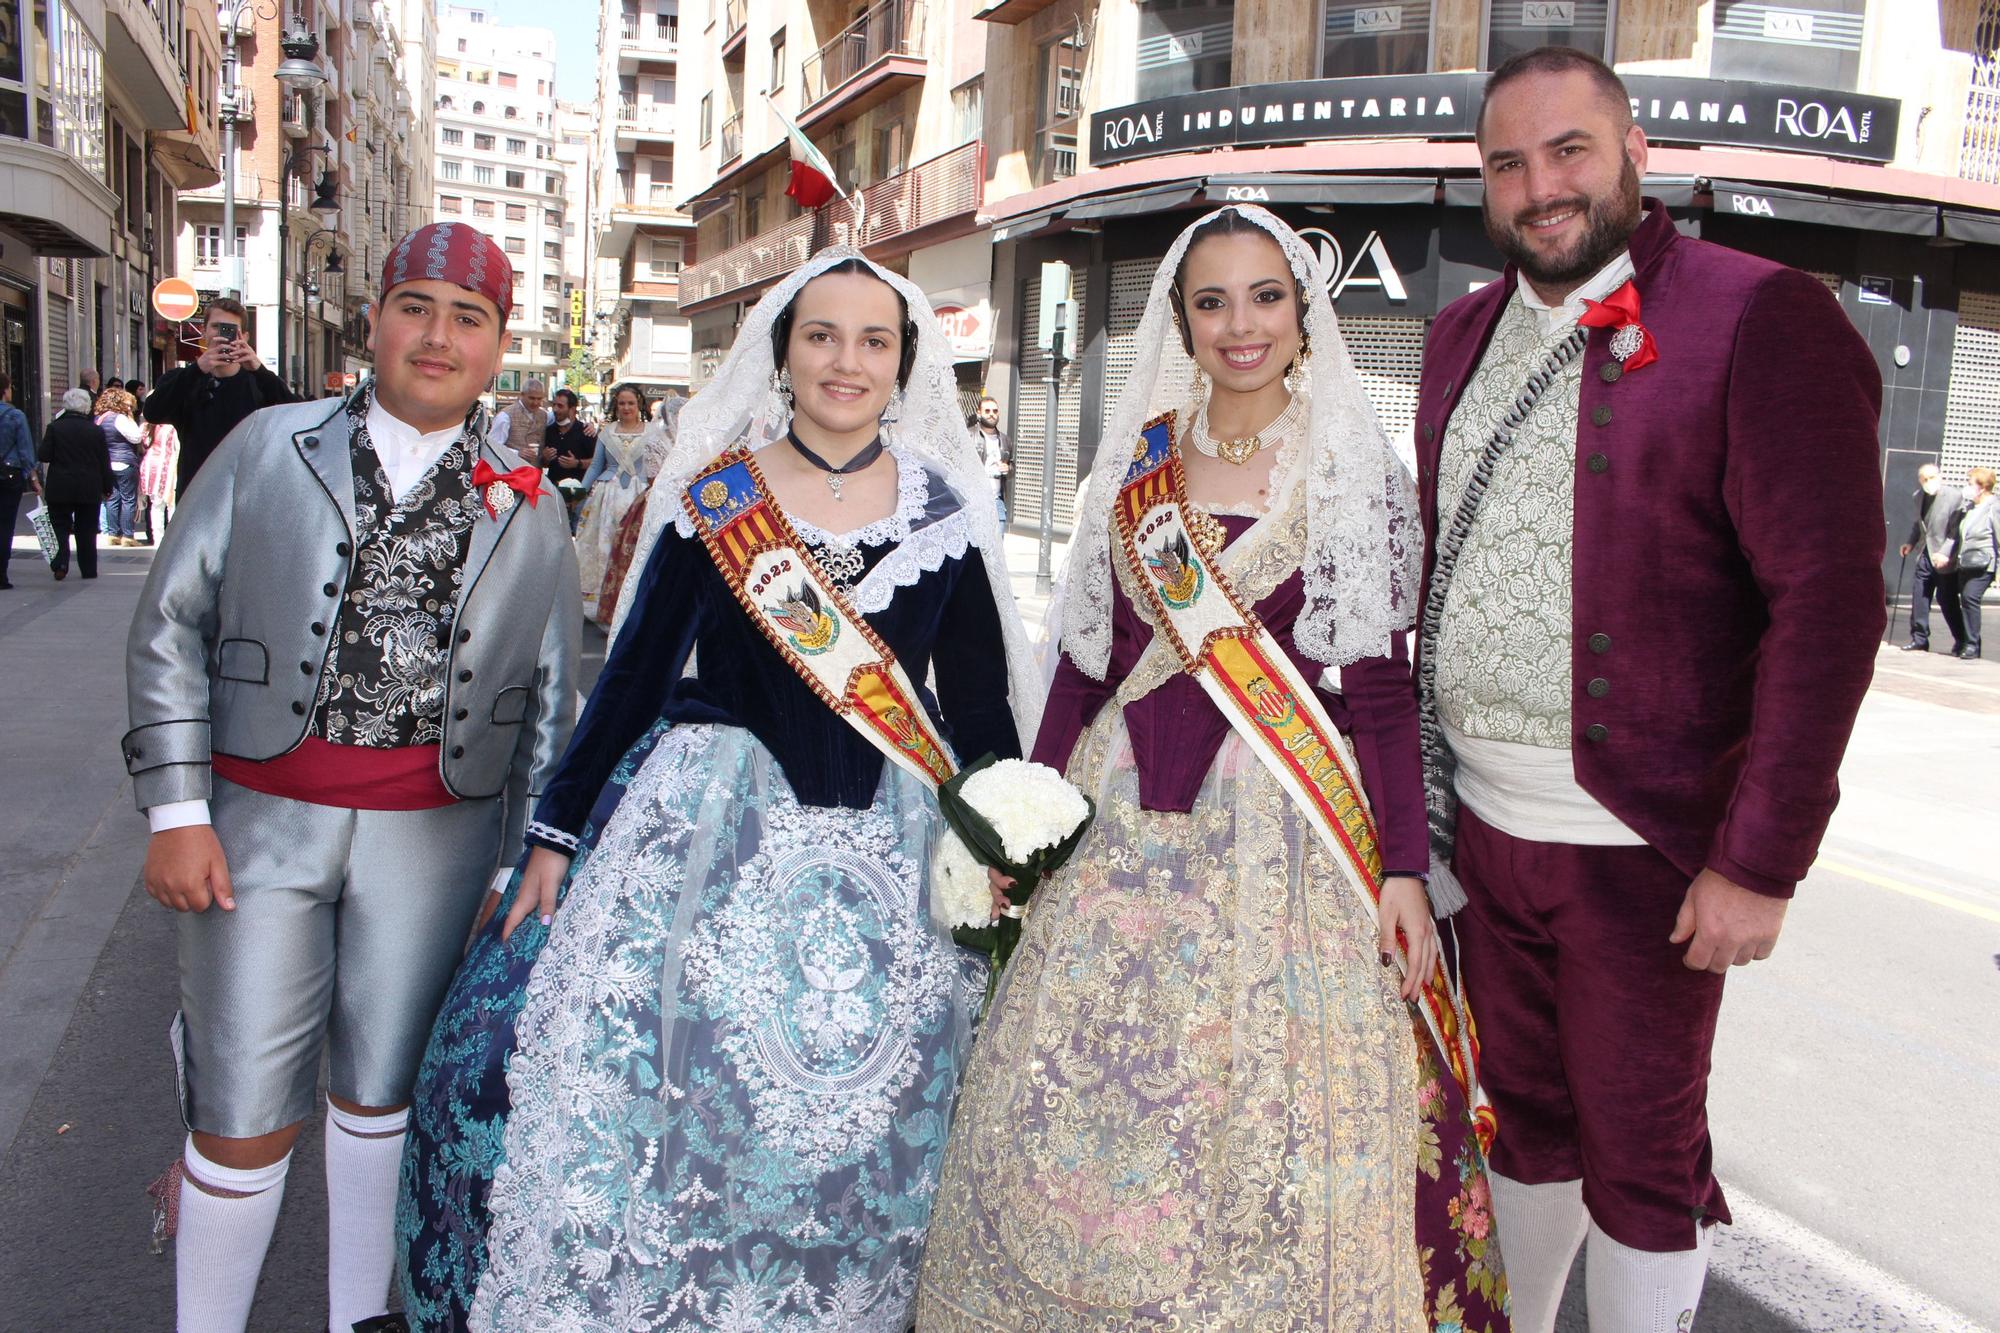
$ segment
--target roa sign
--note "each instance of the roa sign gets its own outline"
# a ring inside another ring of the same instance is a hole
[[[1350,254],[1330,232],[1319,228],[1306,228],[1297,233],[1314,248],[1330,300],[1336,302],[1349,289],[1377,290],[1388,303],[1401,304],[1409,301],[1409,294],[1403,278],[1393,261],[1379,231],[1371,230],[1366,237]]]

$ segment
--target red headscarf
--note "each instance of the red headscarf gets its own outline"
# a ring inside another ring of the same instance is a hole
[[[392,248],[385,262],[381,288],[383,296],[402,283],[428,279],[448,282],[484,296],[497,306],[503,326],[512,310],[512,281],[510,261],[497,244],[483,232],[462,223],[440,221],[416,229]]]

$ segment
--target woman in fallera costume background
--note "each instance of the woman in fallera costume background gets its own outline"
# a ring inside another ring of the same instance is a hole
[[[585,615],[595,616],[606,574],[614,555],[620,525],[630,510],[644,498],[649,483],[660,471],[672,443],[666,425],[651,416],[643,393],[636,385],[622,383],[614,387],[612,398],[613,420],[600,430],[589,468],[582,479],[588,493],[581,505],[575,537]]]
[[[818,256],[753,310],[720,373],[681,414],[677,447],[652,498],[611,653],[565,758],[541,799],[511,906],[478,935],[439,1020],[419,1079],[398,1229],[406,1308],[415,1327],[904,1330],[955,1090],[985,983],[985,965],[931,919],[927,867],[939,820],[932,790],[831,711],[738,600],[696,524],[697,506],[719,503],[710,464],[728,448],[777,436],[753,456],[765,487],[834,591],[890,649],[959,760],[1018,755],[1032,728],[1036,678],[1012,599],[983,472],[959,421],[948,348],[919,290],[846,251]],[[790,584],[759,591],[743,585],[753,606],[800,596]]]
[[[1417,604],[1421,535],[1410,478],[1385,441],[1340,337],[1318,268],[1297,235],[1267,211],[1245,207],[1213,213],[1184,232],[1163,263],[1135,340],[1141,359],[1120,400],[1083,510],[1060,608],[1061,655],[1034,753],[1098,800],[1096,823],[1070,865],[1040,888],[967,1072],[922,1269],[918,1324],[924,1331],[1180,1328],[1210,1330],[1503,1331],[1505,1291],[1487,1209],[1487,1183],[1464,1099],[1415,1013],[1419,989],[1392,965],[1399,931],[1418,977],[1437,959],[1438,940],[1421,876],[1429,866],[1416,705],[1404,644]],[[1307,815],[1167,644],[1143,581],[1172,571],[1131,567],[1113,513],[1128,466],[1147,423],[1168,410],[1184,476],[1188,533],[1261,622],[1352,744],[1378,831],[1383,884],[1378,923],[1347,883]]]

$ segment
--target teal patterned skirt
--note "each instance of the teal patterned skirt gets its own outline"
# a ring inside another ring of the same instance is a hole
[[[397,1226],[406,1311],[414,1328],[903,1330],[956,1090],[985,981],[984,965],[930,920],[926,867],[939,822],[928,790],[890,765],[868,810],[800,806],[771,755],[739,728],[660,727],[630,752],[599,802],[551,931],[530,923],[503,945],[495,923],[480,935],[453,985],[419,1077]]]

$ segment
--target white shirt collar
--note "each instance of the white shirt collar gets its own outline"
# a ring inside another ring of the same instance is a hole
[[[399,501],[436,463],[443,454],[466,430],[463,423],[432,432],[423,432],[391,414],[371,395],[366,421],[369,438],[389,483],[394,501]]]
[[[1586,309],[1585,300],[1602,300],[1634,276],[1635,269],[1628,250],[1621,252],[1571,293],[1561,305],[1551,305],[1536,293],[1524,274],[1517,272],[1517,289],[1524,305],[1535,315],[1540,332],[1546,337],[1573,326]]]

